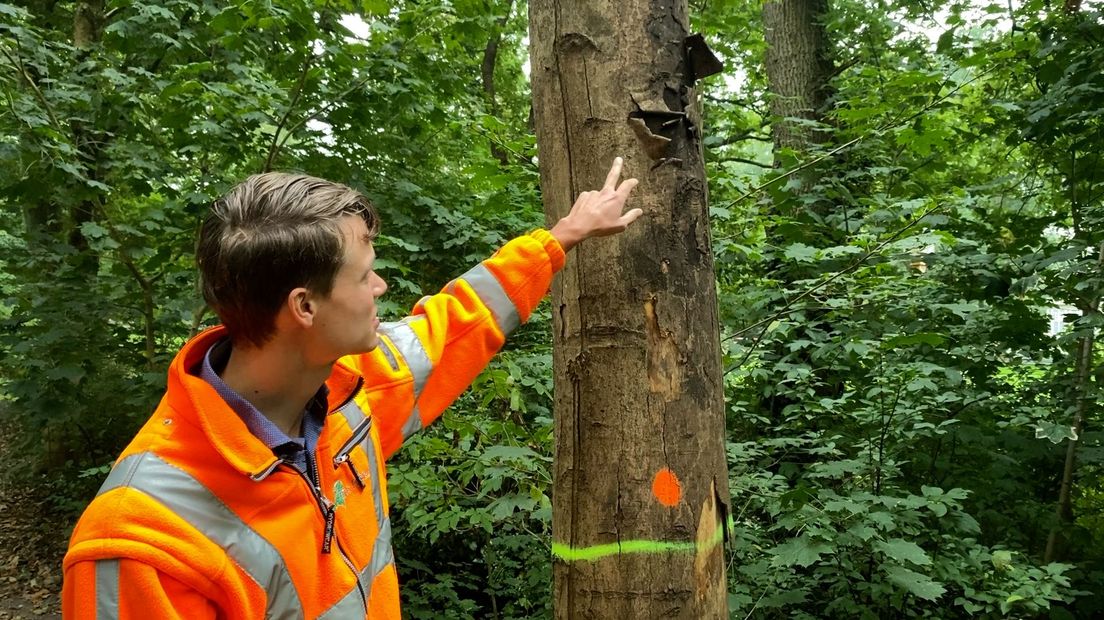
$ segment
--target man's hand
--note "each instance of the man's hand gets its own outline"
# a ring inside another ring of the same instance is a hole
[[[634,187],[639,183],[636,178],[629,178],[617,186],[623,163],[623,159],[617,156],[608,174],[603,188],[599,191],[586,191],[579,195],[569,214],[558,222],[550,232],[559,241],[565,252],[584,240],[591,237],[612,235],[623,231],[634,221],[642,215],[643,211],[638,208],[622,213],[625,203]]]

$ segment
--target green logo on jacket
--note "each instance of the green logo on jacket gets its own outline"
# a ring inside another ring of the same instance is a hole
[[[334,502],[335,506],[341,506],[345,505],[346,499],[345,488],[341,480],[335,482],[333,489]]]

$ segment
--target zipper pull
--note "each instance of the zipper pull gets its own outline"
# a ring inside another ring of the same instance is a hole
[[[334,534],[336,507],[327,499],[323,498],[326,505],[325,522],[323,541],[321,551],[324,554],[329,554],[331,551],[331,545]]]

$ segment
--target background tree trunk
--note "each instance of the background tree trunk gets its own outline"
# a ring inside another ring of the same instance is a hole
[[[727,519],[728,488],[724,446],[724,414],[717,305],[695,80],[721,69],[700,38],[688,36],[686,3],[533,0],[530,4],[532,83],[544,205],[549,224],[566,214],[578,192],[599,188],[614,156],[625,157],[625,176],[641,180],[632,200],[646,215],[622,236],[588,241],[577,249],[553,287],[556,444],[554,495],[555,610],[557,618],[727,618],[722,536]],[[681,487],[662,474],[654,492],[657,473],[673,472]]]
[[[496,20],[495,25],[484,51],[481,67],[482,85],[491,116],[500,117],[500,107],[497,100],[494,77],[497,62],[498,50],[502,35],[513,9],[514,0],[508,0],[505,12]],[[491,154],[504,166],[509,164],[509,153],[492,139],[490,145]]]
[[[73,44],[76,49],[76,63],[82,63],[93,53],[92,48],[99,44],[102,36],[104,16],[104,0],[81,0],[74,8]],[[74,143],[86,177],[92,180],[100,180],[100,154],[107,137],[96,129],[97,121],[94,110],[88,123],[73,119],[70,124]],[[88,242],[81,229],[82,225],[95,220],[100,206],[98,197],[88,197],[75,202],[70,209],[70,228],[68,238],[69,244],[80,252],[88,251]],[[97,261],[90,257],[90,262],[93,266]]]
[[[828,0],[770,0],[763,5],[763,20],[767,45],[766,64],[770,94],[770,107],[776,166],[779,165],[778,154],[782,149],[805,150],[810,145],[824,142],[828,137],[827,133],[814,131],[792,119],[820,121],[830,95],[827,85],[833,70],[828,45],[828,40],[822,20],[828,9]]]

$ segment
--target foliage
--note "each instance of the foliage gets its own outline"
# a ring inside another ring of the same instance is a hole
[[[908,25],[935,19],[911,3],[889,14],[861,2],[835,3],[826,21],[840,71],[830,84],[835,96],[824,124],[834,135],[829,144],[790,155],[794,166],[821,159],[816,176],[784,177],[757,197],[748,190],[786,172],[732,167],[732,159],[763,157],[759,143],[714,136],[713,193],[730,430],[729,450],[736,524],[730,604],[734,616],[797,617],[994,617],[1100,613],[1100,532],[1096,504],[1081,499],[1065,563],[1043,563],[1077,401],[1095,398],[1096,381],[1078,384],[1074,366],[1077,341],[1096,328],[1099,293],[1099,179],[1086,171],[1098,165],[1099,107],[1103,101],[1098,72],[1086,69],[1099,55],[1101,16],[1052,13],[1030,1],[1009,16],[1006,4],[974,5],[981,19],[960,3],[941,8],[947,29],[932,41]],[[1099,442],[1099,416],[1093,406],[1078,456],[1091,464]],[[1076,483],[1085,498],[1100,485],[1083,465]],[[763,90],[766,78],[748,62],[750,100]],[[722,28],[748,9],[729,6]],[[758,111],[743,117],[745,131],[761,122]]]
[[[762,26],[757,3],[693,0],[692,20],[727,63],[726,74],[704,82],[703,97],[728,408],[728,445],[734,525],[728,546],[733,617],[1092,617],[1104,612],[1104,454],[1098,398],[1100,370],[1079,381],[1075,350],[1100,327],[1101,154],[1104,84],[1098,67],[1104,30],[1094,4],[1072,15],[1043,2],[834,2],[825,20],[837,69],[821,128],[832,138],[819,148],[779,154],[787,167],[772,169]],[[171,356],[194,331],[212,322],[195,291],[191,244],[207,203],[244,176],[270,168],[299,170],[348,183],[371,196],[384,218],[378,264],[391,287],[382,311],[393,317],[513,235],[542,223],[526,79],[526,5],[505,0],[432,2],[111,0],[98,17],[90,41],[76,38],[74,15],[86,2],[37,3],[8,0],[0,11],[0,414],[13,430],[13,476],[37,483],[55,506],[74,515],[92,495],[110,462],[157,402]],[[405,614],[413,618],[548,617],[551,606],[551,378],[548,310],[543,307],[437,426],[416,437],[388,467]],[[1072,524],[1062,524],[1062,562],[1044,563],[1068,445],[1077,440]],[[493,103],[479,81],[484,50],[499,35]],[[1072,432],[1078,403],[1089,403],[1081,433]]]

